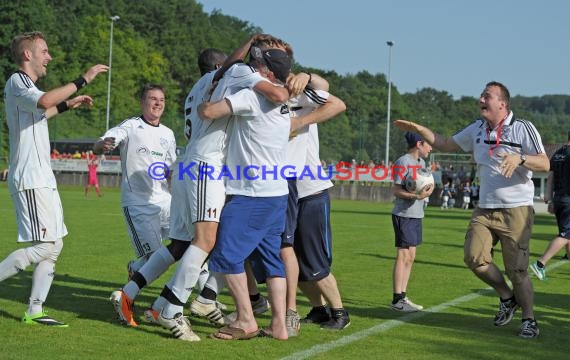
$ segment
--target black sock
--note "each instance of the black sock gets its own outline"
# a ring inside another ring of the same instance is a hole
[[[249,297],[251,302],[254,302],[259,300],[261,296],[260,297],[260,293],[258,293],[254,295],[249,295]]]
[[[536,263],[538,267],[542,269],[543,268],[546,266],[541,262],[538,260],[537,259]]]
[[[135,282],[139,288],[139,289],[143,289],[147,284],[147,280],[143,277],[144,276],[137,271],[132,275],[131,280],[131,281]]]
[[[500,301],[503,302],[507,302],[513,300],[511,301],[516,301],[515,298],[514,294],[513,296],[509,297],[511,298],[506,299],[500,298]]]
[[[393,299],[392,304],[395,304],[402,299],[406,298],[405,297],[404,293],[394,293],[393,295]]]
[[[217,293],[211,289],[205,286],[199,295],[206,299],[214,301],[216,301],[217,297]]]

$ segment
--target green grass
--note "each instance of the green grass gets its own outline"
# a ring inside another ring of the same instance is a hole
[[[391,299],[391,273],[395,254],[389,204],[342,201],[333,201],[332,216],[335,255],[333,269],[352,320],[351,326],[340,333],[323,331],[313,326],[303,326],[301,335],[286,342],[263,339],[235,342],[223,342],[206,338],[215,329],[201,319],[191,318],[194,330],[204,340],[198,343],[186,343],[172,339],[167,331],[143,322],[136,330],[117,325],[108,297],[113,290],[123,285],[126,279],[126,264],[133,254],[120,210],[118,189],[104,189],[104,198],[97,198],[93,193],[86,199],[81,188],[64,187],[60,189],[69,233],[57,267],[57,274],[45,307],[53,316],[71,324],[66,330],[22,325],[20,320],[27,306],[32,269],[0,283],[0,359],[79,359],[119,358],[145,359],[190,357],[196,359],[221,359],[227,357],[253,359],[275,359],[293,355],[321,344],[328,351],[311,353],[314,359],[549,359],[567,359],[570,327],[569,289],[570,261],[548,273],[549,280],[541,283],[534,277],[536,308],[541,334],[538,340],[523,340],[516,336],[520,321],[520,311],[512,323],[504,327],[493,327],[492,319],[497,309],[497,297],[463,265],[463,239],[470,212],[459,210],[442,211],[438,208],[428,208],[424,226],[424,244],[419,247],[408,290],[411,299],[429,309],[469,294],[481,293],[472,299],[432,312],[424,312],[409,316],[392,312],[387,306]],[[0,186],[0,259],[17,248],[14,211],[4,182]],[[555,219],[549,215],[537,215],[532,244],[532,259],[540,255],[556,232]],[[170,272],[143,291],[137,300],[139,316],[159,293]],[[299,294],[299,310],[303,316],[309,309],[307,300]],[[266,314],[259,319],[260,326],[268,324],[270,318]],[[220,299],[230,305],[230,296],[225,291]],[[497,263],[503,264],[497,251]]]

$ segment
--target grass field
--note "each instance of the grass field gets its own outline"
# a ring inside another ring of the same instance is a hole
[[[69,323],[70,328],[58,329],[24,325],[19,322],[26,309],[32,273],[30,269],[0,284],[0,359],[103,359],[107,358],[138,359],[218,359],[231,358],[260,359],[301,358],[326,359],[568,359],[570,351],[568,339],[570,332],[570,263],[554,259],[549,265],[557,267],[548,272],[548,281],[540,282],[534,277],[536,309],[541,335],[537,340],[524,340],[516,336],[520,323],[520,311],[506,327],[493,327],[492,320],[497,308],[498,298],[464,266],[462,244],[470,213],[459,209],[443,211],[438,208],[428,208],[424,226],[424,244],[419,247],[408,290],[409,297],[426,308],[423,312],[408,315],[393,312],[388,308],[391,298],[391,275],[394,253],[389,204],[342,201],[334,201],[332,208],[332,218],[335,256],[333,271],[338,280],[346,307],[351,314],[352,325],[341,332],[328,332],[313,326],[304,326],[299,337],[283,342],[267,339],[227,342],[212,340],[206,336],[215,330],[203,319],[191,318],[194,330],[204,341],[191,343],[174,340],[167,331],[140,320],[141,326],[135,329],[118,326],[108,298],[111,292],[125,283],[126,263],[133,255],[121,214],[118,189],[104,189],[104,198],[97,198],[93,193],[86,199],[81,188],[62,187],[61,192],[69,235],[65,239],[65,246],[57,267],[57,274],[45,308],[57,318]],[[0,183],[0,259],[17,248],[14,212],[5,183]],[[537,258],[556,232],[554,216],[544,214],[536,217],[532,246],[532,258]],[[170,272],[143,291],[137,300],[138,316],[160,292]],[[310,310],[306,299],[299,295],[299,312],[304,315]],[[220,300],[231,305],[230,296],[224,291]],[[265,314],[258,320],[262,327],[270,321]],[[502,266],[498,250],[497,262]]]

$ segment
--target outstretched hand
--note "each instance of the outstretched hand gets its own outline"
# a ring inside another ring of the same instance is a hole
[[[87,72],[82,75],[88,84],[100,73],[109,71],[109,66],[101,64],[97,64],[90,68]]]
[[[418,124],[415,123],[411,121],[400,119],[393,121],[393,124],[398,128],[404,131],[414,132],[417,133],[418,131]]]
[[[74,98],[70,99],[67,100],[67,104],[69,109],[74,109],[79,107],[83,105],[83,106],[90,107],[93,105],[93,100],[90,96],[86,95],[81,95]]]

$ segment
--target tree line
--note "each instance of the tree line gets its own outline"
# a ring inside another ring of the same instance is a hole
[[[5,2],[0,5],[0,19],[3,25],[0,34],[0,66],[4,82],[16,68],[10,56],[10,42],[14,35],[28,31],[42,31],[46,36],[53,59],[48,66],[48,75],[37,84],[41,89],[48,90],[72,80],[96,63],[109,63],[110,16],[119,15],[120,19],[114,23],[111,96],[110,103],[110,127],[139,112],[139,107],[136,95],[141,85],[147,82],[164,84],[167,89],[167,104],[162,123],[174,129],[179,146],[184,146],[183,127],[183,104],[186,94],[199,77],[197,57],[204,48],[215,47],[229,53],[253,34],[264,30],[248,22],[222,13],[223,9],[205,13],[202,6],[194,0],[171,0],[164,2],[153,0],[130,1],[126,0],[26,0]],[[330,92],[345,100],[347,112],[320,126],[321,157],[328,162],[354,159],[379,161],[385,157],[386,119],[388,84],[385,74],[372,74],[366,71],[344,75],[294,63],[293,72],[308,71],[320,74],[330,82]],[[449,135],[478,116],[477,99],[472,97],[453,98],[448,92],[431,88],[420,89],[414,93],[398,93],[397,84],[392,83],[391,119],[408,118],[429,126],[441,133]],[[517,115],[532,121],[540,131],[544,143],[563,143],[570,126],[570,95],[545,95],[538,97],[514,96],[511,107]],[[52,140],[99,137],[104,133],[106,124],[107,78],[103,76],[96,79],[80,92],[93,96],[95,103],[94,108],[71,111],[50,120],[50,136]],[[392,127],[390,134],[390,159],[406,151],[402,133]],[[0,126],[0,158],[6,157],[8,152],[8,131],[5,119]],[[0,118],[5,118],[3,101],[0,105]],[[487,81],[500,79],[481,79],[481,90]],[[286,34],[273,34],[286,39]]]

